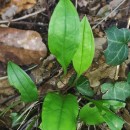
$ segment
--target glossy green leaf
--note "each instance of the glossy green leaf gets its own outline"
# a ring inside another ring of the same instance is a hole
[[[76,10],[74,6],[71,2],[70,0],[60,0],[54,11],[49,24],[49,28],[48,41],[49,48],[51,52],[51,53],[55,55],[58,61],[62,66],[64,70],[64,73],[66,73],[68,65],[69,65],[74,55],[77,50],[80,43],[80,22],[77,11]]]
[[[78,113],[78,104],[75,96],[74,96],[70,94],[66,95],[62,95],[55,93],[48,93],[46,97],[45,98],[43,105],[42,112],[42,122],[40,126],[41,130],[76,130],[76,120]]]
[[[130,30],[124,28],[122,29],[118,29],[118,28],[114,26],[114,27],[109,28],[106,32],[108,42],[108,46],[104,53],[106,60],[107,64],[112,65],[118,65],[125,61],[127,59],[128,55],[128,46],[127,44],[130,40]]]
[[[78,77],[89,68],[92,62],[94,55],[95,46],[94,43],[94,39],[91,27],[86,17],[86,15],[81,22],[81,35],[82,39],[81,40],[81,44],[80,44],[78,49],[75,55],[74,56],[73,61],[73,65],[78,75]]]
[[[106,122],[110,129],[113,130],[121,130],[122,127],[124,123],[124,121],[114,113],[110,110],[112,104],[115,105],[119,106],[118,107],[118,109],[125,106],[125,104],[121,102],[120,104],[119,101],[104,100],[94,101],[93,99],[93,101],[84,106],[80,111],[80,114],[79,115],[81,120],[85,122],[86,124],[91,125],[96,125],[101,123]],[[117,107],[115,108],[116,110],[117,108]]]
[[[68,84],[69,86],[73,86],[74,83],[76,79],[77,75],[78,74],[74,74],[70,76],[72,77],[69,78]]]
[[[103,117],[101,115],[98,109],[95,105],[96,104],[94,104],[91,102],[87,104],[80,110],[79,118],[80,116],[80,120],[81,120],[88,125],[97,125],[102,123],[105,122]]]
[[[116,82],[115,84],[109,83],[104,83],[101,87],[101,92],[105,94],[101,97],[104,99],[109,99],[118,100],[125,101],[126,99],[126,98],[130,97],[130,84],[127,83],[129,82]]]
[[[38,94],[37,89],[34,83],[28,75],[17,65],[12,62],[8,62],[7,71],[9,83],[18,90],[21,94],[21,100],[23,100],[25,102],[29,102],[36,101],[38,98]]]
[[[94,92],[90,86],[89,80],[84,76],[80,76],[78,80],[77,79],[76,87],[79,92],[83,95],[91,97],[94,95]]]
[[[109,109],[115,112],[120,109],[125,107],[126,103],[120,101],[112,100],[99,100],[99,101],[104,107],[111,108]]]
[[[119,117],[114,113],[106,107],[103,106],[102,103],[101,103],[97,101],[93,103],[97,104],[96,105],[100,113],[104,119],[104,120],[107,124],[111,130],[121,130],[123,126],[123,124],[126,122],[122,121],[124,120]]]

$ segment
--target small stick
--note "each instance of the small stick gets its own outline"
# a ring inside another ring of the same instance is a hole
[[[77,10],[77,0],[75,0],[75,7]]]
[[[46,10],[47,9],[43,8],[42,9],[33,13],[23,16],[22,17],[10,20],[6,20],[0,21],[0,24],[4,23],[13,22],[25,19],[38,14]]]
[[[127,29],[129,29],[130,25],[130,16],[128,19]]]
[[[38,65],[35,65],[31,67],[23,71],[27,72],[36,68]],[[8,76],[2,76],[4,77],[0,77],[0,81],[3,80],[4,80],[8,78]]]
[[[127,0],[124,0],[114,9],[105,17],[98,23],[91,28],[94,29],[99,25],[105,20],[113,13]]]
[[[120,68],[120,65],[117,65],[116,68],[115,80],[119,80],[118,79],[119,76],[118,76]]]

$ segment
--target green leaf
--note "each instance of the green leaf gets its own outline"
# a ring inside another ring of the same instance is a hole
[[[14,127],[20,124],[21,124],[22,120],[25,120],[23,118],[19,118],[20,114],[19,116],[18,113],[11,113],[11,116],[10,114],[12,121],[12,127]]]
[[[94,104],[91,102],[87,104],[80,110],[79,118],[80,116],[80,119],[88,125],[97,125],[102,123],[105,122],[103,117],[101,115],[98,109],[95,105],[96,104]]]
[[[130,83],[130,71],[127,76],[127,81],[129,85]]]
[[[68,84],[69,86],[73,86],[77,76],[77,74],[75,74],[71,75],[71,77],[69,79]]]
[[[78,113],[78,104],[75,96],[74,96],[70,94],[66,95],[66,96],[55,93],[48,93],[46,97],[45,98],[43,105],[42,112],[42,122],[40,126],[41,129],[44,130],[76,130],[76,120]]]
[[[93,103],[97,104],[96,105],[100,113],[104,119],[104,120],[107,124],[111,130],[121,130],[123,126],[123,124],[126,123],[122,120],[124,119],[122,119],[116,115],[116,114],[111,111],[106,107],[105,107],[99,102],[97,101]]]
[[[94,43],[94,39],[91,27],[86,17],[85,16],[81,22],[81,35],[82,39],[81,40],[81,44],[80,44],[78,49],[75,55],[74,56],[73,61],[73,65],[78,75],[78,77],[89,68],[92,62],[94,55],[95,47]]]
[[[76,87],[79,92],[83,95],[91,97],[94,95],[94,92],[90,86],[90,84],[88,80],[85,76],[80,76],[78,80],[77,79]]]
[[[101,87],[101,92],[105,94],[101,97],[104,99],[111,99],[116,100],[125,101],[127,97],[128,98],[130,95],[130,84],[129,84],[126,82],[116,82],[115,84],[109,83],[104,83]]]
[[[28,75],[17,65],[12,62],[8,62],[7,71],[9,83],[18,90],[21,94],[21,100],[23,100],[25,102],[32,102],[37,100],[38,98],[38,94],[37,89],[34,83]]]
[[[68,65],[69,65],[74,55],[77,50],[80,43],[80,22],[77,11],[73,5],[70,0],[60,0],[54,11],[50,21],[49,26],[48,42],[49,48],[51,52],[51,53],[55,55],[58,61],[62,66],[64,70],[64,73],[66,73]]]
[[[108,43],[108,46],[104,53],[106,59],[106,63],[110,65],[118,65],[125,61],[127,59],[128,55],[128,46],[127,44],[130,40],[130,30],[123,28],[124,29],[119,29],[115,26],[110,28],[106,31]]]
[[[113,100],[99,100],[102,105],[108,108],[111,108],[109,109],[115,112],[120,109],[125,107],[126,104],[124,102]]]
[[[113,130],[121,130],[122,127],[124,123],[125,122],[114,113],[110,110],[111,104],[112,106],[111,102],[112,103],[114,104],[112,105],[118,104],[118,110],[120,106],[121,109],[121,106],[124,107],[124,103],[119,103],[119,101],[113,101],[113,102],[108,100],[104,100],[94,101],[93,99],[93,101],[84,106],[81,110],[79,115],[81,120],[85,122],[86,124],[91,125],[96,125],[101,123],[106,122],[110,129]]]

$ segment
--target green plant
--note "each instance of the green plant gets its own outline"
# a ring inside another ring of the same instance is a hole
[[[106,63],[110,65],[119,65],[127,59],[128,55],[128,42],[130,42],[130,30],[128,29],[122,28],[124,29],[119,29],[115,26],[112,27],[107,30],[106,31],[108,42],[108,46],[104,53],[106,59]]]
[[[41,130],[76,130],[77,124],[78,121],[82,121],[88,125],[97,125],[106,122],[111,130],[121,130],[122,127],[125,121],[121,118],[116,115],[116,111],[125,106],[124,102],[126,98],[130,96],[129,93],[122,98],[114,95],[113,90],[118,94],[123,92],[116,89],[121,85],[117,83],[114,88],[112,84],[107,84],[106,87],[102,87],[102,91],[103,93],[108,90],[108,94],[107,93],[102,96],[103,100],[92,100],[94,93],[90,86],[87,78],[82,75],[90,66],[93,60],[95,47],[94,46],[94,39],[92,31],[89,23],[86,16],[82,19],[81,24],[77,12],[70,0],[60,0],[54,11],[49,25],[48,42],[49,48],[51,53],[54,54],[58,61],[61,65],[64,71],[64,76],[67,72],[67,68],[72,60],[75,71],[78,73],[70,78],[68,86],[76,88],[77,92],[81,99],[84,99],[87,104],[85,102],[83,108],[78,102],[78,95],[76,98],[76,94],[69,94],[67,93],[63,94],[59,92],[52,92],[47,94],[44,99],[42,108],[42,112],[41,116],[42,120],[40,127]],[[11,85],[18,89],[21,94],[21,99],[26,102],[36,101],[38,97],[38,93],[34,84],[30,79],[15,63],[9,62],[7,71],[8,73],[9,81]],[[120,36],[116,37],[111,37],[111,29],[107,32],[109,44],[108,48],[105,52],[105,56],[107,57],[107,62],[111,63],[115,65],[120,63],[126,59],[126,55],[121,54],[125,50],[125,54],[127,54],[128,50],[126,45],[123,41],[129,41],[128,34],[126,36],[121,43],[122,38]],[[112,50],[110,46],[116,48],[118,55],[115,55],[114,60],[111,61],[111,53],[115,54]],[[121,34],[119,35],[125,34],[124,30],[119,30],[113,26],[112,30],[116,31],[118,30]],[[123,83],[128,91],[130,86],[129,81]],[[113,93],[114,97],[111,99],[108,95]],[[120,100],[122,101],[117,101],[117,99]],[[119,46],[117,45],[119,42]],[[121,58],[121,60],[117,59]]]

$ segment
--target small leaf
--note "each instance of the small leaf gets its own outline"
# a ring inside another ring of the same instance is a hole
[[[49,48],[51,52],[51,53],[55,55],[58,61],[62,66],[64,70],[64,73],[66,73],[68,65],[69,65],[74,55],[77,50],[80,43],[80,22],[77,11],[73,5],[70,0],[60,0],[54,11],[49,24],[49,29],[48,42]]]
[[[130,84],[129,84],[126,82],[117,82],[113,85],[112,83],[104,83],[101,87],[101,92],[105,94],[101,97],[104,99],[109,99],[118,100],[125,101],[126,99],[126,98],[130,97]]]
[[[55,93],[48,93],[44,100],[42,111],[42,122],[40,126],[41,130],[76,130],[76,120],[78,113],[78,104],[75,96],[74,96],[70,94],[66,95],[66,96]]]
[[[111,130],[121,130],[123,126],[123,124],[126,123],[122,120],[124,119],[122,119],[116,115],[116,114],[111,111],[106,107],[103,106],[100,102],[96,101],[97,102],[94,102],[99,110],[100,113],[104,119],[104,120],[107,124]]]
[[[128,55],[128,46],[127,44],[130,40],[130,32],[129,30],[124,28],[122,29],[118,29],[118,28],[114,26],[114,27],[109,28],[106,32],[108,41],[108,46],[104,53],[106,60],[107,64],[112,65],[118,65],[125,61],[127,59]]]
[[[11,113],[11,116],[10,114],[12,121],[12,127],[16,127],[17,125],[21,124],[22,120],[24,120],[24,118],[18,118],[21,116],[17,114],[19,113]]]
[[[124,123],[125,122],[114,113],[110,110],[111,104],[112,106],[111,102],[112,103],[117,105],[118,103],[118,108],[124,107],[125,105],[125,104],[121,102],[120,104],[119,101],[113,101],[113,102],[108,100],[104,100],[94,101],[94,100],[92,101],[86,105],[80,110],[80,114],[79,115],[81,120],[85,122],[86,124],[91,125],[96,125],[101,123],[106,122],[111,130],[121,130],[122,127]]]
[[[95,106],[96,105],[91,102],[87,104],[80,110],[79,118],[80,116],[80,119],[88,125],[97,125],[102,123],[105,122],[104,119],[99,112],[98,108]]]
[[[83,95],[92,97],[94,94],[94,92],[90,86],[90,84],[88,80],[85,76],[80,76],[78,80],[77,79],[76,87],[79,92]]]
[[[73,65],[78,75],[78,77],[89,68],[92,62],[94,55],[95,46],[94,43],[94,39],[91,27],[86,17],[85,16],[81,22],[81,35],[82,39],[81,40],[81,44],[80,44],[78,49],[75,55],[74,56],[73,61]]]
[[[8,65],[7,70],[9,83],[18,90],[21,94],[21,100],[23,100],[25,102],[32,102],[37,100],[38,98],[38,94],[37,89],[34,83],[28,75],[17,65],[12,62],[8,62]]]

